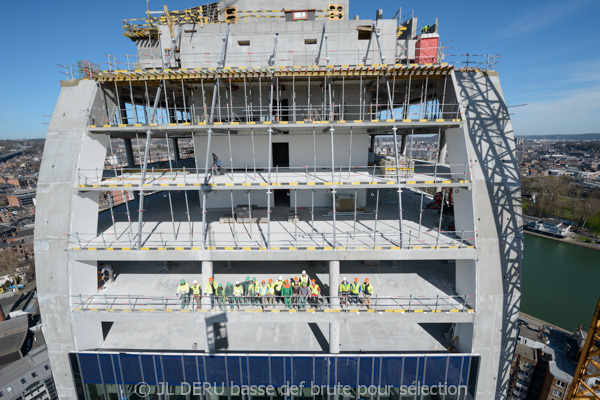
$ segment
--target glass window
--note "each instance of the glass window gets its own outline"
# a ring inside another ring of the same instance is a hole
[[[45,365],[44,368],[45,370],[49,370],[49,366],[47,365]]]
[[[38,376],[36,372],[32,372],[31,374],[32,378],[36,378]]]
[[[306,20],[308,17],[307,11],[294,11],[293,14],[293,20]]]
[[[86,383],[102,383],[98,362],[97,354],[79,354],[80,368],[81,368],[82,378]]]
[[[562,397],[563,392],[560,391],[556,389],[553,389],[553,395],[558,397]]]
[[[27,382],[25,378],[23,378],[20,380],[22,384],[26,384],[26,382]]]
[[[565,382],[564,382],[560,380],[556,380],[556,385],[562,388],[566,387],[565,386]]]

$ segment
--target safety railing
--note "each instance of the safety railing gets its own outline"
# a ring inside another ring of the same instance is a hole
[[[204,233],[201,229],[201,222],[177,221],[173,224],[192,231],[184,232],[155,230],[150,233],[142,233],[141,248],[137,248],[139,235],[134,229],[138,221],[121,223],[129,227],[125,229],[115,227],[99,233],[82,233],[78,232],[68,235],[69,246],[73,250],[132,250],[153,251],[206,250],[251,251],[255,250],[284,251],[319,250],[325,251],[354,250],[360,251],[369,250],[379,251],[381,250],[464,249],[474,248],[475,231],[448,231],[418,227],[416,222],[402,232],[398,228],[398,220],[365,220],[364,214],[358,218],[350,211],[344,219],[343,213],[338,212],[336,232],[332,232],[331,220],[316,220],[322,212],[317,216],[308,209],[309,219],[293,218],[292,222],[272,219],[268,224],[266,207],[259,216],[257,211],[250,217],[237,220],[232,216],[227,225],[217,224],[224,227],[224,231],[218,231],[210,225]],[[167,225],[171,226],[171,221],[163,221]],[[377,228],[377,223],[384,227]]]
[[[444,122],[461,120],[461,113],[457,103],[441,103],[437,101],[430,101],[425,103],[408,105],[403,103],[346,103],[333,105],[318,103],[313,104],[279,105],[273,107],[256,105],[229,105],[217,104],[214,109],[213,121],[210,120],[210,108],[188,104],[157,108],[154,123],[159,126],[170,125],[226,124],[299,123],[309,124],[326,122],[345,123],[392,122],[396,123],[413,122]],[[114,107],[89,110],[88,125],[97,127],[110,126],[120,126],[149,125],[153,108],[147,104],[128,104],[124,107]],[[263,104],[270,103],[268,97]]]
[[[383,312],[418,313],[474,313],[474,295],[428,296],[382,296],[375,294],[367,297],[362,294],[336,297],[328,296],[276,296],[272,295],[262,296],[258,295],[240,296],[210,295],[158,296],[130,295],[112,295],[99,293],[92,295],[74,295],[70,296],[73,311],[91,312],[95,311],[128,312],[157,312],[198,310],[203,311],[290,311],[309,312],[313,311],[338,312],[364,311]]]
[[[300,186],[328,186],[332,185],[355,186],[386,184],[394,184],[398,181],[404,186],[467,184],[471,178],[470,164],[444,164],[439,166],[432,162],[418,161],[416,166],[413,158],[401,156],[398,165],[389,157],[379,165],[367,166],[356,166],[340,165],[335,167],[318,165],[295,167],[274,167],[270,169],[263,165],[244,165],[211,167],[207,170],[203,168],[161,168],[151,167],[147,169],[145,180],[141,183],[141,169],[137,168],[116,167],[104,169],[77,169],[77,187],[87,188],[92,187],[121,188],[125,190],[132,190],[141,184],[159,187],[175,186],[180,187],[214,186],[233,187],[238,186],[246,188],[266,189],[266,187],[287,185]]]

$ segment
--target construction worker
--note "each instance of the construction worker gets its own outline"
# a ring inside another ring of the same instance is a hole
[[[367,306],[367,309],[371,309],[370,303],[371,295],[373,294],[374,290],[373,286],[369,283],[369,279],[367,278],[366,278],[364,283],[362,284],[361,289],[363,293],[363,304]]]
[[[238,310],[240,309],[240,305],[243,301],[244,289],[242,285],[241,285],[239,281],[236,281],[236,283],[233,289],[234,301],[235,305],[237,305]]]
[[[221,309],[221,310],[225,309],[225,292],[223,287],[222,284],[218,284],[218,285],[215,291],[219,309]]]
[[[304,271],[303,269],[302,274],[299,280],[299,281],[301,285],[305,283],[308,287],[310,284],[310,277],[307,275],[305,269]]]
[[[257,289],[256,278],[253,278],[247,286],[246,298],[245,302],[249,305],[253,305],[255,301],[256,289]]]
[[[221,163],[221,162],[218,157],[215,153],[212,153],[213,161],[213,171],[214,175],[220,175]]]
[[[234,294],[233,285],[229,282],[227,282],[227,285],[225,289],[225,296],[231,308],[231,310],[233,310],[235,305]]]
[[[292,303],[295,309],[299,307],[299,300],[300,284],[298,278],[299,277],[295,277],[293,278],[295,279],[291,280],[292,294]]]
[[[429,33],[430,27],[430,25],[425,25],[422,29],[421,33]]]
[[[211,302],[211,309],[215,309],[215,292],[219,285],[217,285],[216,281],[215,283],[212,277],[209,277],[209,281],[205,287],[204,291],[204,295],[206,296],[210,296]]]
[[[288,309],[292,309],[292,288],[289,282],[289,280],[285,280],[282,285],[281,294],[283,298],[283,301],[285,305]]]
[[[277,279],[274,283],[274,291],[276,303],[284,302],[283,301],[281,291],[283,283],[283,277],[279,275],[278,281]]]
[[[267,296],[268,304],[270,304],[274,305],[275,303],[275,284],[274,284],[272,279],[269,279],[268,282],[267,286],[268,290]]]
[[[357,277],[355,277],[353,282],[350,286],[350,294],[349,303],[352,304],[358,304],[360,300],[359,301],[359,296],[361,292],[361,286]]]
[[[340,283],[339,288],[340,306],[341,304],[342,310],[343,309],[345,305],[347,309],[348,306],[348,297],[350,293],[351,287],[350,283],[346,281],[348,280],[344,277],[342,282]]]
[[[186,283],[184,279],[181,279],[180,284],[177,289],[177,295],[179,295],[182,302],[181,307],[182,310],[188,306],[189,304],[190,297],[189,296],[190,288],[188,284]]]
[[[260,300],[261,306],[264,311],[266,307],[268,300],[268,291],[269,289],[264,280],[262,280],[261,285],[258,287],[257,294]]]
[[[302,283],[299,290],[298,307],[298,309],[306,309],[307,300],[308,300],[310,293],[309,287],[308,287],[306,283]]]
[[[321,294],[321,290],[315,279],[311,279],[310,294],[310,298],[309,300],[315,309],[319,309],[319,301]]]
[[[195,279],[192,286],[190,287],[192,294],[194,302],[196,305],[196,309],[201,309],[201,287]],[[192,309],[193,307],[193,303],[192,305]]]
[[[250,285],[252,281],[251,281],[249,276],[247,276],[244,282],[241,283],[241,285],[243,289],[243,294],[244,298],[243,302],[245,303],[249,303],[249,295],[248,293],[249,289],[249,285]]]

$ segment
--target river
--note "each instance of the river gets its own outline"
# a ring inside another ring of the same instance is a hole
[[[579,324],[583,325],[583,330],[588,331],[600,294],[600,251],[561,242],[533,235],[525,234],[524,247],[524,257],[522,275],[522,292],[521,311],[570,331],[575,330]]]

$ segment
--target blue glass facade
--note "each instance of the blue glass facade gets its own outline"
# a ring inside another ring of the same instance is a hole
[[[249,355],[225,354],[221,355],[122,353],[71,353],[70,357],[77,388],[82,398],[94,398],[85,390],[86,385],[95,384],[104,387],[125,387],[138,385],[143,382],[153,387],[164,385],[179,387],[183,385],[206,385],[224,387],[272,386],[276,388],[287,387],[338,387],[343,386],[356,389],[362,387],[397,388],[409,386],[443,386],[466,387],[471,396],[458,398],[471,398],[476,382],[479,360],[479,356],[458,354],[402,355],[264,355],[255,354]]]

